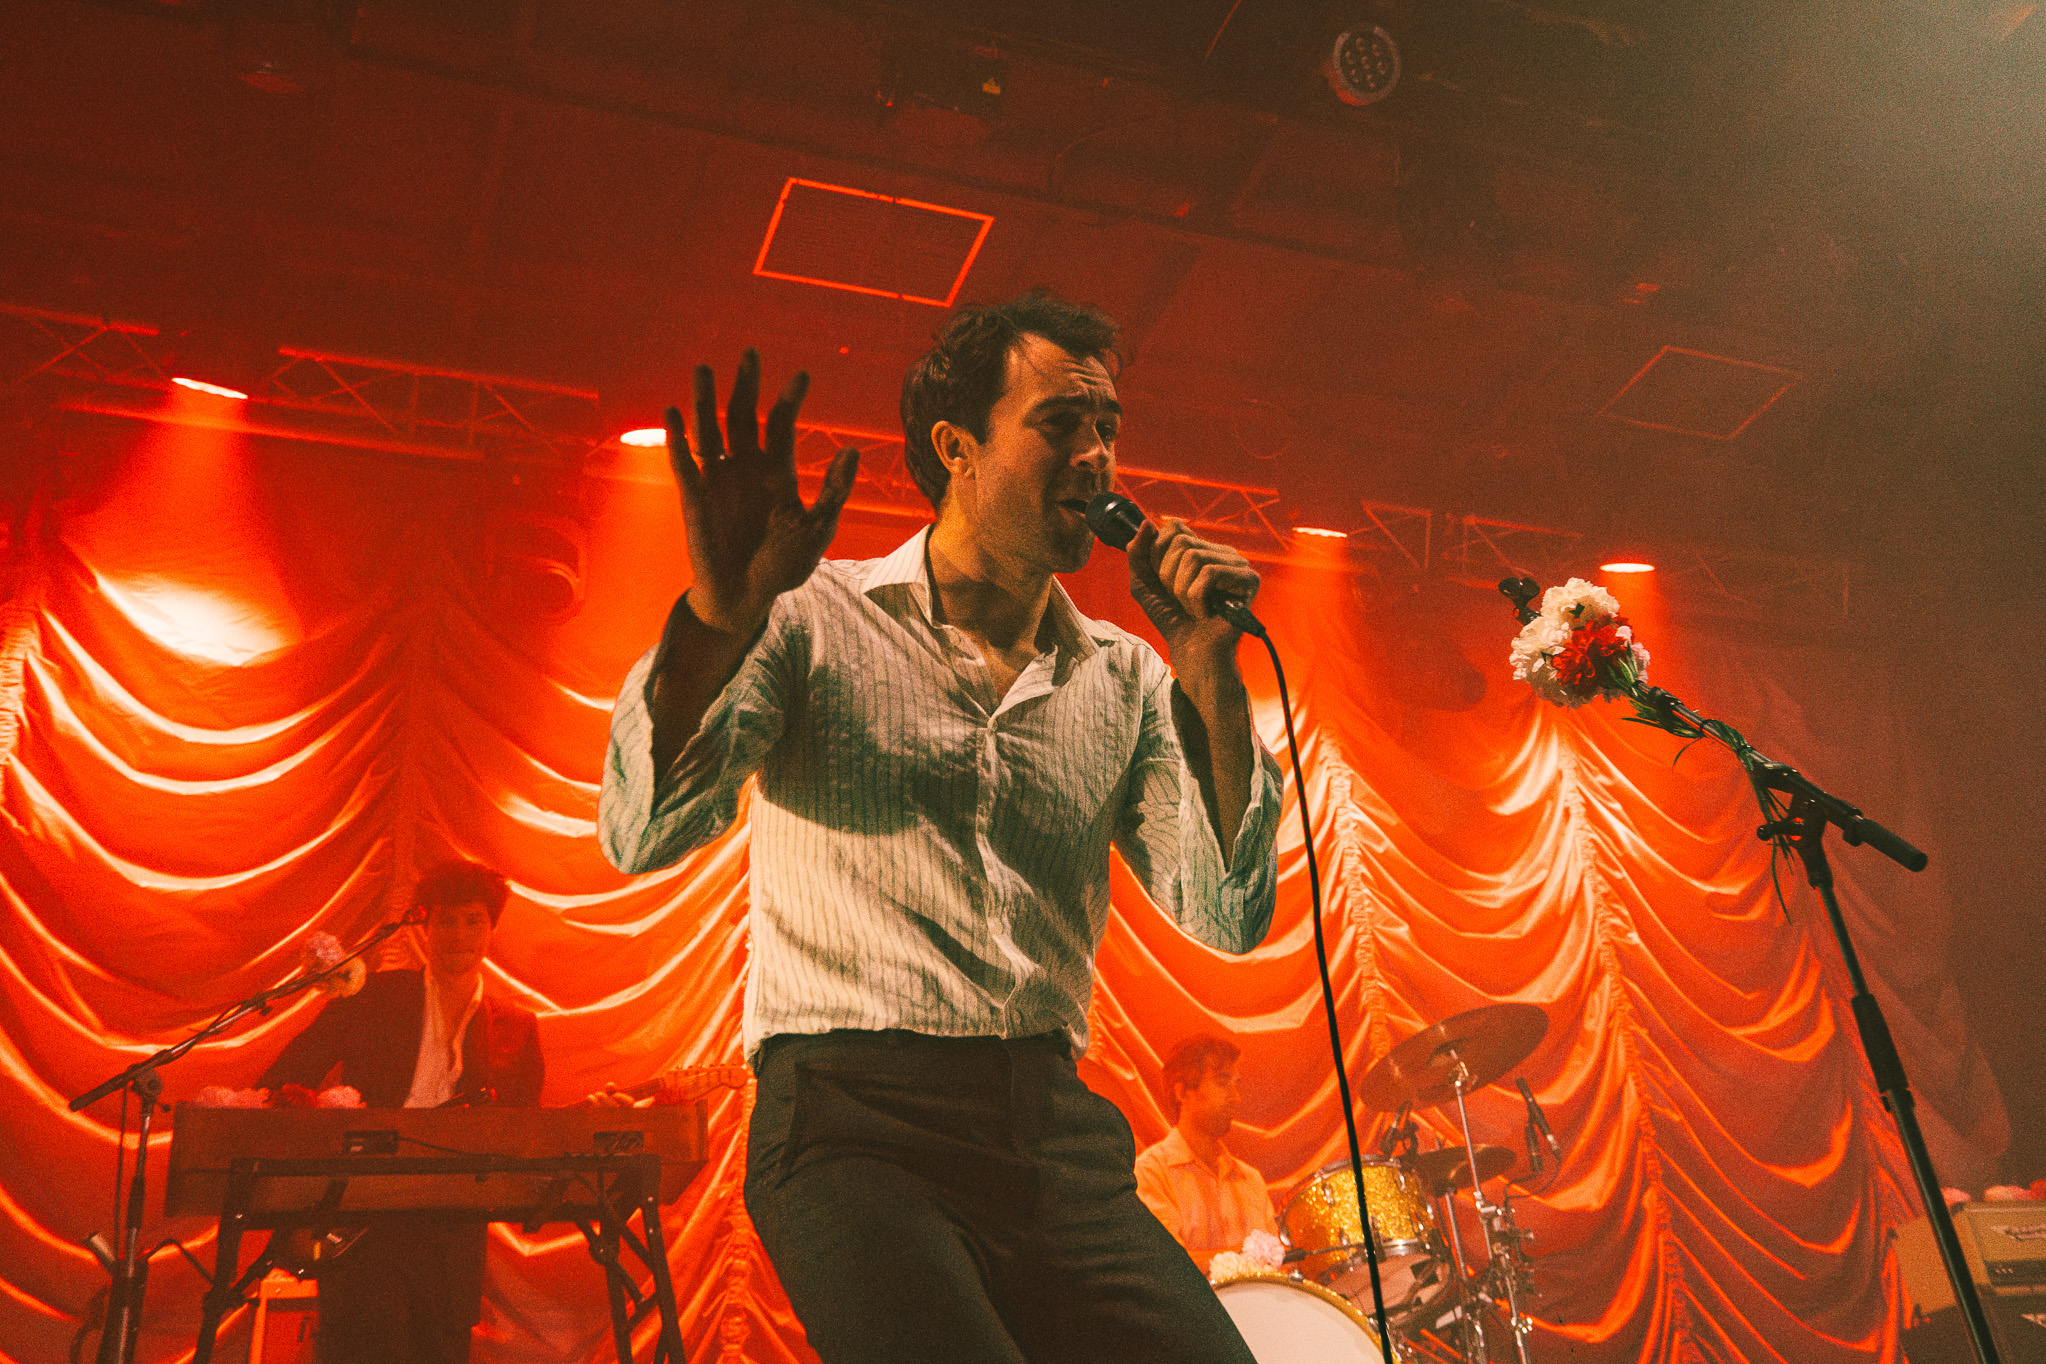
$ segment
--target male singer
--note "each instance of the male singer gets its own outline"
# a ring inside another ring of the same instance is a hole
[[[289,1083],[317,1089],[337,1070],[336,1082],[356,1088],[368,1108],[489,1104],[537,1106],[545,1076],[534,1013],[484,992],[481,968],[509,893],[505,878],[480,864],[459,860],[441,863],[422,876],[413,903],[425,913],[426,970],[376,971],[358,994],[334,1000],[283,1051],[258,1083],[273,1090]],[[319,1271],[319,1319],[321,1364],[462,1364],[469,1356],[472,1326],[479,1320],[487,1229],[483,1224],[421,1225],[372,1228]]]
[[[808,378],[795,375],[758,429],[759,358],[742,359],[720,437],[711,371],[695,371],[695,455],[672,408],[668,444],[682,496],[694,581],[625,683],[614,717],[599,825],[608,856],[628,872],[666,866],[727,828],[749,775],[760,781],[751,809],[751,963],[744,1008],[745,1045],[760,1079],[748,1150],[746,1203],[812,1345],[826,1361],[1251,1361],[1198,1269],[1135,1196],[1131,1129],[1074,1074],[1109,897],[1110,844],[1181,927],[1220,951],[1245,952],[1262,940],[1272,912],[1278,768],[1253,735],[1232,627],[1209,610],[1214,592],[1252,597],[1259,580],[1239,553],[1194,537],[1182,523],[1145,524],[1129,547],[1130,591],[1166,639],[1174,670],[1131,634],[1080,615],[1053,575],[1082,568],[1093,544],[1083,510],[1112,483],[1120,408],[1111,370],[1115,324],[1103,313],[1039,293],[958,313],[904,381],[905,457],[937,520],[881,560],[820,562],[856,474],[856,452],[840,452],[813,507],[802,506],[793,467],[794,424]]]

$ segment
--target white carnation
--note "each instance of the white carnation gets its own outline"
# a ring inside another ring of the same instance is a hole
[[[1210,1260],[1209,1275],[1210,1282],[1218,1286],[1249,1275],[1258,1272],[1258,1266],[1237,1251],[1220,1251]]]
[[[1247,1234],[1240,1253],[1248,1261],[1268,1271],[1278,1271],[1284,1263],[1285,1246],[1278,1236],[1258,1228]]]
[[[341,944],[333,934],[319,930],[306,939],[303,949],[309,968],[317,970],[331,969],[346,955]]]
[[[1617,599],[1598,585],[1579,578],[1572,578],[1566,584],[1548,589],[1544,595],[1540,615],[1562,623],[1567,627],[1581,624],[1590,625],[1619,614],[1620,607]]]

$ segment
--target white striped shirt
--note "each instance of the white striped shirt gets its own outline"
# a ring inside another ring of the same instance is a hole
[[[648,698],[657,645],[630,670],[614,713],[598,825],[607,857],[627,873],[667,866],[731,826],[746,778],[760,776],[751,811],[751,965],[743,1001],[746,1055],[771,1034],[897,1028],[938,1035],[1019,1037],[1063,1029],[1083,1052],[1094,959],[1109,909],[1109,850],[1112,843],[1155,901],[1197,940],[1239,954],[1261,942],[1274,908],[1273,840],[1280,804],[1279,768],[1256,737],[1253,788],[1228,869],[1173,724],[1169,668],[1149,645],[1111,624],[1084,618],[1055,581],[1049,606],[1052,648],[1029,663],[999,703],[979,651],[957,628],[932,622],[925,530],[881,560],[823,562],[804,585],[777,599],[764,630],[666,776],[654,779]]]

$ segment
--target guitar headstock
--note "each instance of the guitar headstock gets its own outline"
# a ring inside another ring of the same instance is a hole
[[[754,1080],[751,1068],[743,1064],[677,1067],[657,1078],[622,1091],[635,1099],[653,1099],[681,1104],[696,1102],[719,1088],[743,1089]]]

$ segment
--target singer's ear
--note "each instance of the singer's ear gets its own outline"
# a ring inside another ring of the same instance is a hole
[[[940,421],[933,424],[931,435],[933,446],[941,462],[954,478],[969,474],[973,455],[977,453],[980,442],[965,428],[949,421]]]

